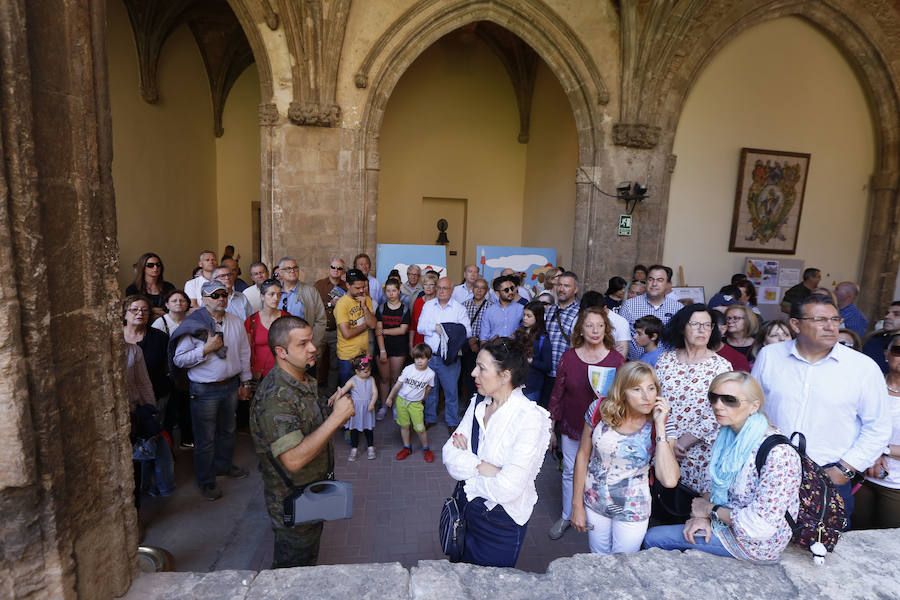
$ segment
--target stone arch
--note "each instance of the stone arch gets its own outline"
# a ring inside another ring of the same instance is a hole
[[[364,208],[360,230],[359,246],[375,250],[376,218],[380,161],[378,151],[379,134],[386,106],[393,90],[403,73],[422,52],[442,37],[467,24],[479,21],[489,21],[506,28],[532,47],[556,76],[567,96],[575,119],[579,150],[575,205],[576,215],[588,215],[591,208],[591,182],[598,159],[603,108],[609,101],[608,87],[583,45],[560,17],[540,2],[519,3],[502,1],[474,4],[468,0],[447,3],[440,0],[430,0],[415,6],[401,16],[374,45],[356,75],[356,87],[371,89],[363,114],[360,144],[362,153]],[[573,243],[573,268],[583,275],[588,241],[589,218],[576,218]],[[368,69],[379,64],[371,77]]]
[[[264,21],[270,29],[275,30],[279,25],[279,18],[269,6],[268,2],[257,3],[244,0],[226,0],[234,12],[249,42],[256,64],[259,76],[261,105],[265,105],[271,102],[274,95],[272,70],[266,45],[258,28],[258,21]],[[254,15],[254,10],[264,13],[261,18]],[[247,4],[251,4],[259,8],[251,9]]]
[[[802,18],[822,31],[842,53],[850,66],[856,72],[873,114],[873,125],[876,141],[876,163],[870,187],[871,208],[868,226],[869,230],[862,265],[861,288],[872,291],[860,298],[860,308],[871,317],[892,300],[895,279],[900,263],[900,238],[897,234],[897,224],[900,219],[900,203],[898,199],[898,183],[900,172],[900,80],[886,57],[895,54],[896,40],[886,40],[884,24],[877,21],[875,11],[862,11],[858,3],[842,2],[833,4],[803,0],[783,0],[749,8],[742,5],[711,23],[701,17],[695,24],[696,39],[702,40],[672,68],[666,89],[661,90],[658,110],[665,152],[671,152],[678,124],[689,93],[700,75],[716,54],[732,40],[748,29],[763,22],[790,16]],[[894,16],[878,15],[885,18]]]

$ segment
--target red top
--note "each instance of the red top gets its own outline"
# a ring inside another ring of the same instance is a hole
[[[262,325],[260,318],[260,313],[255,313],[245,320],[245,328],[248,332],[251,350],[251,371],[254,377],[262,378],[268,373],[275,364],[275,358],[270,349],[268,343],[268,329]],[[281,309],[281,316],[287,316],[291,314]]]
[[[751,369],[746,356],[726,343],[716,352],[716,353],[730,362],[732,366],[732,371],[743,371],[749,373]]]
[[[413,307],[410,323],[410,329],[415,332],[413,343],[413,346],[424,343],[424,335],[418,333],[417,328],[418,322],[425,300],[424,296],[421,296],[415,300]]]
[[[585,413],[592,402],[597,399],[588,377],[588,366],[611,367],[617,369],[625,362],[624,357],[612,348],[604,359],[597,363],[585,363],[572,348],[564,352],[557,367],[555,383],[549,404],[549,411],[553,420],[559,422],[561,432],[574,440],[580,440],[585,424]]]

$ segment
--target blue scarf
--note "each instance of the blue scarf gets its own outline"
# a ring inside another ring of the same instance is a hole
[[[709,473],[712,485],[710,499],[713,504],[727,505],[727,496],[728,492],[753,450],[762,440],[769,426],[768,419],[758,412],[748,417],[738,434],[730,427],[722,427],[713,446],[709,466]]]

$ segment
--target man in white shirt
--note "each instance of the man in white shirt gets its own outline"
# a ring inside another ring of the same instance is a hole
[[[198,273],[196,277],[188,281],[184,285],[184,290],[191,302],[192,309],[196,309],[202,306],[201,297],[202,297],[201,288],[203,284],[213,279],[213,272],[218,264],[216,253],[210,250],[205,250],[200,255],[198,264],[202,270]]]
[[[766,400],[764,412],[785,435],[801,432],[806,438],[806,453],[818,464],[823,466],[844,500],[848,517],[852,512],[851,480],[855,474],[869,468],[885,450],[892,430],[888,407],[888,396],[884,377],[875,363],[863,354],[837,343],[841,320],[838,310],[829,297],[814,293],[793,305],[789,324],[797,334],[797,339],[763,346],[751,373],[762,385]]]
[[[473,297],[473,289],[475,281],[479,279],[479,270],[476,264],[468,264],[464,270],[464,281],[453,289],[452,295],[452,299],[456,302],[460,304]]]
[[[223,284],[229,294],[228,299],[227,312],[234,315],[240,319],[242,323],[252,314],[249,303],[244,295],[234,289],[234,283],[236,275],[233,269],[227,266],[219,266],[214,270],[213,279]]]
[[[262,299],[260,287],[265,280],[269,278],[269,271],[266,265],[261,262],[255,262],[250,265],[250,274],[253,284],[242,292],[247,299],[251,308],[251,314],[261,311],[262,306]]]
[[[451,298],[453,287],[451,280],[445,277],[438,280],[437,287],[437,297],[424,303],[419,319],[417,331],[424,336],[424,342],[431,347],[433,354],[428,366],[435,372],[436,381],[425,401],[425,422],[433,424],[437,422],[437,407],[440,388],[443,388],[445,400],[445,420],[452,435],[459,423],[458,404],[458,382],[460,370],[460,361],[458,357],[450,364],[446,364],[440,354],[442,323],[456,323],[465,327],[465,338],[471,337],[470,319],[464,306]]]

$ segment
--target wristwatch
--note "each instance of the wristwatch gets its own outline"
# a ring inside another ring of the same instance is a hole
[[[665,443],[668,441],[666,437],[664,436],[659,436],[659,434],[656,438],[656,443]]]
[[[710,521],[714,523],[720,523],[722,522],[716,511],[723,506],[716,504],[712,508],[709,514]]]
[[[834,466],[839,469],[848,480],[852,480],[856,475],[856,471],[846,467],[838,461]]]
[[[892,453],[890,444],[888,444],[883,452],[883,455],[890,457]]]

